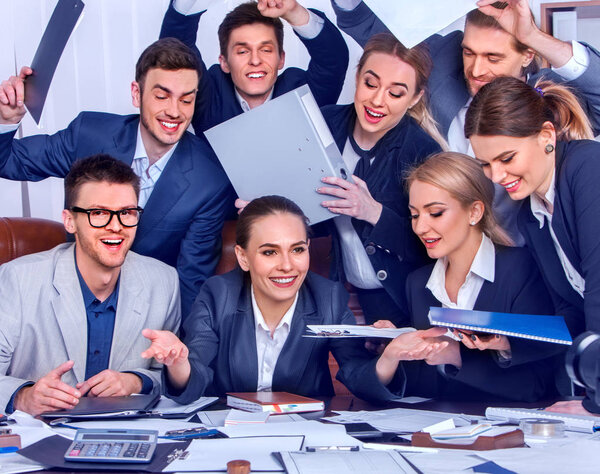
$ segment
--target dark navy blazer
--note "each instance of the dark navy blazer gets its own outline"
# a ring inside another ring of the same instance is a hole
[[[221,233],[225,213],[231,206],[233,191],[212,150],[204,138],[185,132],[157,182],[145,207],[136,234],[132,249],[138,253],[156,258],[177,268],[181,282],[182,315],[186,315],[203,282],[214,273],[221,252]],[[51,176],[65,177],[75,160],[104,152],[131,166],[135,152],[140,115],[124,116],[104,113],[82,112],[67,128],[52,135],[38,135],[16,140],[13,133],[0,134],[0,177],[17,180],[38,181]]]
[[[322,30],[315,38],[307,39],[297,35],[307,49],[311,58],[306,71],[295,67],[289,67],[280,73],[274,86],[273,93],[274,98],[303,85],[308,84],[319,106],[336,103],[343,86],[349,59],[348,48],[340,32],[321,11],[310,9],[316,14],[325,20]],[[176,11],[171,4],[164,17],[160,37],[176,37],[195,51],[201,60],[203,70],[201,75],[192,124],[196,132],[202,132],[243,112],[235,93],[235,88],[230,74],[223,72],[219,64],[215,64],[207,69],[196,46],[196,38],[200,17],[204,12],[192,15],[183,15]]]
[[[585,280],[585,289],[583,298],[573,289],[567,279],[555,249],[547,224],[541,229],[531,210],[530,198],[525,199],[518,218],[519,227],[539,266],[557,306],[557,313],[565,316],[574,337],[583,330],[600,331],[600,241],[599,237],[600,223],[600,143],[588,139],[566,143],[557,142],[556,153],[555,194],[552,227],[562,248],[571,264]]]
[[[367,224],[360,238],[371,263],[383,286],[403,313],[409,315],[404,291],[406,278],[409,273],[429,261],[424,247],[412,230],[408,208],[408,196],[404,188],[404,177],[408,170],[422,161],[430,155],[441,151],[440,145],[436,142],[409,116],[405,116],[397,126],[402,130],[396,140],[381,152],[375,159],[372,166],[377,168],[377,178],[374,184],[367,182],[371,196],[383,206],[381,217],[375,226]],[[321,109],[340,151],[343,152],[349,133],[349,122],[355,114],[354,105],[328,106]],[[333,236],[332,263],[331,277],[336,280],[344,280],[343,263],[338,231],[334,224],[330,220],[329,229]]]
[[[254,315],[252,305],[249,277],[238,268],[226,274],[213,277],[207,280],[194,304],[191,314],[184,323],[186,337],[184,341],[190,351],[191,376],[187,386],[183,392],[177,393],[167,382],[163,371],[163,380],[169,396],[181,403],[188,403],[204,395],[224,396],[226,392],[255,392],[257,388],[258,370]],[[347,307],[348,295],[341,285],[309,272],[300,290],[288,337],[285,342],[274,369],[272,391],[285,391],[311,397],[321,397],[335,395],[328,364],[329,350],[333,353],[340,367],[337,377],[357,396],[372,401],[390,400],[394,396],[377,378],[375,370],[376,361],[363,347],[364,341],[352,339],[322,339],[305,337],[307,324],[355,324],[355,318]]]
[[[435,34],[426,40],[433,63],[433,68],[428,81],[428,103],[433,116],[437,122],[443,135],[447,136],[451,122],[466,103],[470,96],[464,77],[462,51],[463,32],[455,31],[445,36]],[[574,90],[591,120],[596,134],[600,134],[600,52],[584,43],[590,55],[590,63],[586,71],[574,81],[566,81],[550,69],[543,69],[527,78],[527,82],[532,86],[541,76],[556,83],[568,83]],[[336,14],[338,26],[363,46],[371,36],[377,33],[389,31],[363,1],[352,11],[342,10],[331,0]]]
[[[565,346],[510,337],[512,356],[511,362],[501,362],[498,358],[496,351],[483,351],[468,349],[461,343],[462,368],[458,370],[453,366],[446,365],[446,376],[442,376],[435,366],[428,365],[423,361],[410,361],[401,363],[406,375],[406,390],[403,394],[462,400],[496,400],[535,401],[556,395],[554,380],[554,368],[564,351]],[[536,264],[526,248],[497,246],[496,250],[494,283],[485,280],[474,306],[475,310],[528,314],[554,314],[554,308]],[[428,265],[412,273],[407,279],[407,296],[411,308],[414,328],[425,329],[431,327],[428,318],[429,307],[442,305],[425,286],[435,265]]]

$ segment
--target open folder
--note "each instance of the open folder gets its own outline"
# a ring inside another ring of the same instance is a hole
[[[281,195],[294,201],[303,211],[312,224],[337,216],[319,204],[332,197],[316,193],[315,188],[325,185],[321,181],[321,177],[336,176],[351,181],[351,172],[347,169],[331,133],[308,86],[304,85],[267,102],[262,105],[207,130],[205,134],[228,176],[239,197],[244,200],[250,200],[266,195]]]
[[[156,405],[160,398],[160,394],[156,393],[155,394],[145,395],[118,396],[110,397],[82,397],[77,405],[72,409],[47,412],[42,413],[41,416],[48,419],[65,417],[73,419],[90,418],[117,418],[136,417],[146,412]]]

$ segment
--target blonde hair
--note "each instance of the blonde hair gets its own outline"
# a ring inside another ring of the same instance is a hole
[[[360,73],[369,57],[375,53],[381,53],[390,55],[396,57],[409,65],[414,69],[416,77],[416,89],[415,93],[425,92],[419,101],[411,108],[407,112],[441,147],[444,150],[448,150],[448,144],[439,130],[437,123],[434,119],[429,110],[426,97],[426,87],[428,78],[432,68],[432,61],[425,45],[420,44],[412,48],[407,48],[390,33],[381,33],[373,36],[367,42],[364,47],[363,53],[357,65],[357,73]]]
[[[483,203],[484,209],[482,217],[476,226],[495,243],[510,246],[513,242],[506,232],[499,226],[493,212],[492,207],[494,196],[494,185],[485,175],[480,165],[472,158],[464,154],[453,152],[441,152],[430,157],[409,172],[406,179],[406,186],[408,191],[414,180],[429,184],[446,191],[465,208],[478,201]]]

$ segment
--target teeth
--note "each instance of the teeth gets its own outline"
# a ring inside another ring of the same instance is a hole
[[[106,244],[112,244],[116,245],[120,244],[123,240],[122,239],[118,239],[112,240],[106,239],[101,241]]]
[[[513,188],[517,183],[518,185],[519,180],[517,180],[509,184],[505,185],[505,188],[508,189]]]
[[[252,78],[261,78],[265,76],[265,73],[249,73],[247,76],[247,77]]]
[[[425,242],[430,243],[436,242],[439,239],[425,239]]]
[[[165,122],[163,121],[162,120],[161,124],[166,127],[169,128],[173,129],[177,127],[178,123]]]
[[[372,109],[365,108],[366,112],[370,115],[377,118],[380,118],[384,116],[384,114],[377,113],[371,110]]]
[[[296,278],[294,277],[291,277],[287,278],[272,278],[270,279],[276,283],[282,284],[286,284],[291,282]]]

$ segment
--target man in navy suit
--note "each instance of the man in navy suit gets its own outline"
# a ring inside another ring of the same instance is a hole
[[[30,68],[23,68],[19,76],[12,77],[0,85],[0,176],[8,179],[36,181],[52,176],[65,177],[75,160],[99,153],[109,154],[131,166],[141,180],[139,204],[144,210],[132,248],[138,253],[156,258],[177,268],[180,279],[182,302],[182,315],[186,315],[203,281],[213,274],[221,251],[221,232],[225,214],[232,206],[233,194],[230,184],[206,140],[186,131],[193,114],[200,70],[196,55],[178,40],[171,38],[155,42],[142,53],[136,65],[136,77],[131,86],[133,104],[140,109],[140,114],[126,116],[94,112],[82,112],[67,128],[52,135],[38,135],[16,140],[14,136],[24,113],[24,79],[33,72]]]
[[[596,134],[600,134],[600,53],[592,47],[575,41],[565,42],[552,37],[537,28],[526,0],[509,0],[503,8],[496,8],[495,0],[479,0],[477,9],[467,15],[464,32],[456,31],[444,36],[437,34],[426,39],[434,66],[428,81],[428,104],[441,132],[447,139],[451,150],[474,156],[468,140],[464,134],[465,115],[473,97],[482,86],[500,76],[511,76],[519,78],[532,85],[541,78],[567,84],[573,88],[589,116]],[[331,0],[336,13],[338,26],[363,46],[373,34],[390,31],[362,0]],[[516,221],[519,203],[510,200],[503,188],[497,186],[494,209],[502,225],[518,243],[523,244],[523,240],[517,230]],[[537,55],[547,61],[552,67],[539,70]]]
[[[295,0],[278,0],[275,6],[270,6],[274,1],[259,0],[242,4],[227,14],[218,31],[220,47],[219,64],[214,64],[207,70],[202,61],[205,72],[200,79],[196,109],[192,123],[196,132],[201,132],[264,103],[271,98],[277,97],[304,84],[308,84],[319,106],[336,103],[343,86],[348,62],[348,48],[338,29],[319,11],[306,9]],[[164,17],[160,37],[176,37],[195,50],[201,59],[200,53],[195,45],[200,18],[209,6],[211,0],[173,0]],[[280,17],[290,24],[306,48],[311,58],[307,70],[291,67],[278,74],[284,66],[285,54],[283,47],[283,26]]]

